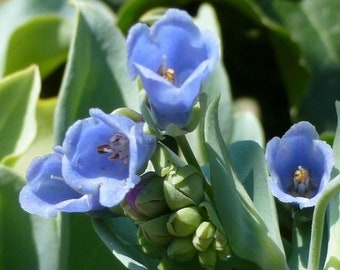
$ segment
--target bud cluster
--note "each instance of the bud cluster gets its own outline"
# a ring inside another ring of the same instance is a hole
[[[149,172],[142,176],[142,181],[131,191],[127,195],[121,205],[125,215],[133,219],[138,226],[138,243],[143,251],[145,253],[152,257],[161,258],[165,256],[179,262],[185,262],[193,260],[197,260],[203,269],[214,269],[218,258],[223,259],[227,258],[229,254],[229,249],[226,237],[222,230],[217,229],[216,222],[207,214],[204,190],[204,179],[200,172],[192,166],[186,165],[187,166],[178,167],[169,171],[166,176],[162,177],[153,172]]]

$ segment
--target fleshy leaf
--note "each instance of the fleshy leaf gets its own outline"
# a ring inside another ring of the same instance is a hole
[[[56,15],[41,15],[30,20],[17,28],[12,34],[9,40],[6,60],[5,75],[6,75],[21,69],[34,63],[38,65],[43,79],[52,72],[66,60],[72,28],[70,20],[64,18]]]
[[[205,120],[204,131],[207,150],[210,166],[211,182],[216,210],[229,240],[230,247],[239,257],[256,263],[263,269],[287,269],[285,256],[282,250],[268,234],[269,230],[251,200],[244,188],[237,178],[231,164],[218,127],[217,109],[218,103],[218,97],[209,106]]]
[[[127,269],[138,270],[156,269],[158,261],[151,258],[144,254],[137,246],[137,228],[130,219],[124,218],[115,218],[108,220],[98,219],[94,219],[93,222],[94,227],[97,233],[110,250],[121,262]]]
[[[18,186],[22,185],[23,180],[11,170],[0,164],[0,269],[16,269],[20,270],[29,269],[38,269],[38,259],[35,248],[32,232],[32,227],[30,223],[30,218],[28,214],[21,210],[18,199]],[[22,251],[18,259],[18,250]]]
[[[75,30],[69,52],[68,59],[62,83],[59,102],[58,101],[56,112],[56,120],[57,142],[61,142],[68,127],[78,119],[87,117],[89,109],[97,107],[108,113],[119,107],[129,107],[132,109],[138,109],[138,99],[137,84],[130,81],[127,75],[126,66],[126,59],[125,38],[115,25],[115,18],[107,6],[100,2],[74,1],[77,10],[77,14]]]
[[[40,77],[38,69],[36,66],[32,66],[24,70],[20,71],[5,78],[0,81],[0,101],[1,113],[2,113],[0,121],[0,140],[1,144],[0,151],[0,160],[10,154],[17,155],[23,152],[30,145],[36,134],[37,127],[35,117],[35,109],[40,91]]]
[[[43,14],[52,14],[50,13],[58,14],[62,16],[67,17],[71,15],[73,11],[69,4],[67,0],[48,0],[50,1],[32,0],[29,1],[25,0],[13,0],[9,1],[1,1],[0,6],[0,23],[1,27],[0,36],[1,43],[0,44],[0,78],[3,76],[5,67],[6,57],[8,45],[9,40],[12,34],[20,25],[25,23],[31,19],[35,16]],[[40,42],[38,46],[44,45]],[[27,44],[24,42],[24,46]]]

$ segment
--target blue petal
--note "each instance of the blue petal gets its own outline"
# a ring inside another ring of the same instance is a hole
[[[46,218],[55,217],[59,211],[70,212],[87,212],[91,210],[97,210],[104,207],[99,204],[98,199],[85,195],[81,195],[67,185],[61,176],[61,157],[59,153],[53,153],[33,160],[27,172],[27,176],[28,184],[20,191],[19,200],[22,208],[29,213],[38,215]]]

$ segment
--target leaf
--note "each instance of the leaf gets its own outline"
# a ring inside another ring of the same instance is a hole
[[[69,5],[67,0],[51,0],[47,1],[37,0],[13,0],[9,1],[1,1],[4,3],[0,3],[0,23],[1,27],[0,36],[0,79],[4,73],[6,59],[7,55],[8,43],[11,36],[17,27],[33,18],[34,16],[42,14],[58,14],[65,17],[72,15],[73,11]],[[42,43],[39,43],[39,47],[43,45]],[[33,51],[37,51],[36,49]]]
[[[338,194],[333,197],[329,203],[328,210],[328,222],[327,224],[329,233],[328,242],[327,254],[325,264],[325,269],[336,269],[340,267],[340,262],[339,258],[340,250],[340,244],[338,240],[340,237],[340,194]],[[339,171],[340,167],[340,103],[338,100],[336,103],[336,108],[338,120],[338,124],[337,127],[334,140],[333,149],[335,160],[335,166]]]
[[[30,216],[21,209],[18,199],[18,193],[19,189],[22,185],[23,179],[22,179],[10,169],[0,164],[0,270],[13,269],[19,270],[34,269],[38,269],[38,259],[32,233],[32,227],[30,221]],[[20,252],[18,256],[18,251]]]
[[[242,110],[234,112],[233,119],[234,120],[233,131],[231,139],[231,143],[239,141],[250,140],[257,142],[261,147],[265,147],[265,138],[264,131],[261,124],[259,119],[254,113],[249,110]]]
[[[10,154],[17,155],[23,152],[29,145],[36,135],[35,107],[39,96],[40,88],[40,78],[38,69],[36,66],[32,66],[26,69],[7,77],[0,81],[0,106],[2,115],[0,121],[0,140],[1,144],[0,151],[0,160]]]
[[[142,252],[137,246],[137,228],[130,219],[126,218],[114,218],[112,219],[94,219],[93,222],[94,227],[97,233],[110,250],[121,262],[127,269],[136,270],[156,269],[158,261],[149,257]]]
[[[259,265],[262,269],[287,269],[284,252],[281,249],[269,235],[268,228],[254,206],[248,195],[234,173],[217,124],[218,123],[217,114],[218,98],[211,103],[208,109],[204,124],[204,129],[205,139],[210,166],[211,182],[216,210],[228,238],[231,249],[241,258],[254,262]]]
[[[119,107],[127,106],[133,109],[138,109],[138,100],[137,83],[130,81],[127,74],[125,40],[123,35],[115,25],[115,19],[111,11],[103,4],[99,2],[88,2],[74,1],[77,10],[77,14],[75,30],[69,52],[65,73],[63,79],[56,111],[56,132],[57,142],[61,142],[64,136],[66,129],[78,119],[88,117],[88,112],[91,107],[98,107],[108,113]]]
[[[80,270],[113,269],[118,270],[124,270],[126,269],[119,260],[115,258],[93,228],[92,223],[92,219],[90,216],[82,214],[78,215],[76,214],[72,214],[67,216],[69,220],[68,224],[69,234],[69,251],[67,264],[67,269],[71,270],[75,269]]]
[[[281,239],[278,223],[278,218],[276,210],[275,202],[269,188],[268,183],[269,176],[263,150],[256,142],[250,141],[243,141],[241,142],[237,142],[231,145],[228,149],[232,162],[233,167],[238,177],[246,189],[253,202],[256,209],[262,218],[269,231],[268,234],[274,240],[276,244],[281,250],[283,253],[283,245]]]
[[[46,154],[52,152],[52,148],[54,144],[53,137],[53,121],[55,109],[57,98],[52,98],[48,99],[40,99],[37,104],[36,109],[37,133],[33,141],[30,145],[27,150],[18,157],[14,156],[7,156],[4,161],[5,165],[10,166],[19,174],[24,178],[26,174],[26,170],[28,166],[31,162],[34,157],[41,156]]]
[[[42,79],[46,77],[65,61],[66,61],[68,48],[69,46],[72,27],[73,27],[71,21],[60,16],[51,14],[49,15],[43,15],[35,17],[15,29],[10,38],[8,44],[8,48],[6,58],[5,75],[12,73],[34,63],[38,65],[41,73]]]

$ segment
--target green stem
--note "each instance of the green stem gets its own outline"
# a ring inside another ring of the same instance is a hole
[[[201,171],[200,165],[199,164],[188,142],[185,136],[186,135],[183,135],[175,137],[176,141],[182,152],[185,158],[188,163],[194,166],[200,171]]]
[[[203,175],[204,175],[198,162],[189,144],[185,135],[183,135],[175,137],[175,139],[183,154],[188,164],[195,166],[202,174]],[[211,186],[207,181],[204,181],[204,188],[206,193],[211,200],[212,196],[212,191]]]
[[[339,175],[328,183],[323,191],[316,204],[314,211],[313,219],[312,221],[311,240],[309,252],[308,269],[311,270],[319,270],[319,265],[322,239],[325,215],[327,208],[329,202],[334,195],[340,192],[340,175]]]

